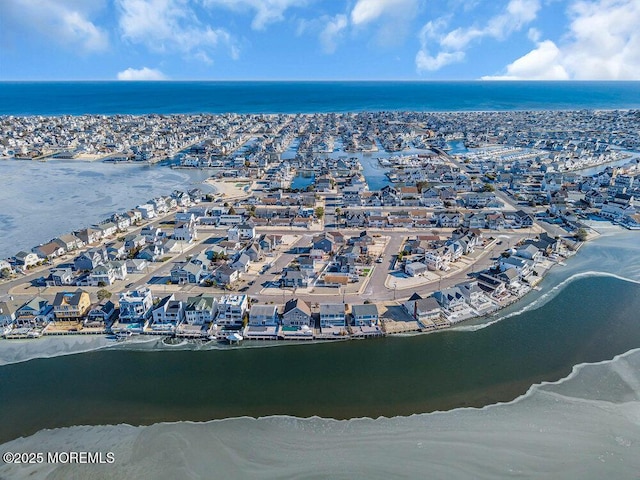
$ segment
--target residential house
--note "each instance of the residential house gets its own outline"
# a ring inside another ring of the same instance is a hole
[[[74,268],[78,271],[91,271],[98,266],[104,264],[108,260],[108,256],[104,248],[94,248],[86,251],[77,256],[74,260]]]
[[[142,288],[137,290],[127,291],[120,293],[119,297],[120,315],[120,322],[125,323],[144,323],[151,315],[153,304],[153,300],[151,292],[148,288]]]
[[[237,281],[240,277],[240,271],[236,269],[231,267],[227,264],[224,264],[215,269],[212,275],[216,282],[221,285],[229,285]]]
[[[404,272],[409,276],[412,277],[420,276],[425,274],[429,268],[425,263],[419,262],[409,262],[405,264]]]
[[[423,298],[415,292],[407,301],[403,303],[403,307],[408,314],[424,325],[427,325],[441,318],[441,307],[437,300],[432,296]]]
[[[460,289],[457,287],[452,287],[434,292],[433,297],[435,298],[442,308],[446,309],[452,312],[459,311],[467,308],[466,300]]]
[[[101,302],[91,305],[86,318],[83,322],[84,327],[92,327],[97,328],[106,326],[114,320],[116,315],[116,309],[114,303],[107,299],[101,300]]]
[[[89,276],[89,286],[109,286],[120,280],[125,280],[127,276],[127,267],[125,261],[108,261],[103,265],[99,265],[92,270]]]
[[[499,262],[499,267],[501,271],[505,271],[510,269],[514,269],[520,277],[525,277],[531,273],[533,265],[533,261],[524,258],[520,258],[515,256],[508,257],[500,257]]]
[[[288,288],[305,288],[310,284],[310,279],[309,272],[305,270],[287,270],[284,274],[281,279],[281,286]]]
[[[20,251],[14,257],[17,264],[23,266],[24,268],[28,268],[34,266],[40,262],[40,258],[34,253],[30,252]]]
[[[311,309],[308,303],[299,299],[293,299],[288,301],[285,305],[282,317],[282,322],[284,326],[303,326],[312,327],[312,318]]]
[[[184,313],[183,302],[175,300],[175,296],[173,294],[163,298],[153,307],[151,317],[148,328],[152,331],[158,331],[162,332],[174,330],[176,326],[184,320]]]
[[[50,270],[50,274],[46,281],[46,286],[56,286],[73,285],[75,278],[71,267],[58,267]]]
[[[177,222],[174,227],[173,235],[173,239],[180,241],[184,241],[190,243],[195,240],[197,240],[197,225],[194,220],[191,222]]]
[[[91,305],[90,297],[88,292],[79,289],[74,292],[61,292],[57,293],[53,302],[53,307],[55,319],[57,322],[64,321],[82,321],[88,312]]]
[[[378,324],[379,316],[378,310],[376,304],[365,304],[361,305],[352,305],[351,310],[352,324],[356,326],[372,326]]]
[[[248,307],[248,299],[246,295],[226,295],[220,298],[218,306],[218,315],[216,321],[217,324],[223,326],[241,326]]]
[[[185,308],[185,320],[188,324],[195,325],[203,325],[213,322],[217,313],[217,298],[207,295],[201,294],[197,296],[187,298]]]
[[[86,245],[94,244],[99,242],[102,237],[102,231],[94,228],[87,228],[76,232],[76,237],[80,239]]]
[[[0,327],[4,327],[13,324],[16,318],[17,305],[13,304],[14,303],[2,301],[0,304]]]
[[[65,234],[52,240],[57,244],[63,248],[68,252],[75,250],[84,246],[84,242],[74,235],[72,234]]]
[[[345,303],[322,303],[320,306],[320,323],[321,327],[338,326],[345,326],[346,322]]]
[[[37,246],[32,249],[33,252],[37,254],[39,258],[50,260],[62,256],[67,251],[57,243],[52,241],[46,244]]]
[[[253,305],[250,310],[248,324],[251,326],[276,326],[278,323],[278,318],[277,307],[274,305]]]
[[[42,326],[54,319],[54,311],[53,306],[47,300],[37,296],[28,301],[16,310],[14,324],[18,327],[35,327]]]
[[[170,273],[171,281],[174,284],[182,285],[183,284],[199,284],[202,279],[206,276],[207,272],[202,263],[201,264],[190,262],[176,262],[172,268]]]

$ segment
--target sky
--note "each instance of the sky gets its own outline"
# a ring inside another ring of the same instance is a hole
[[[640,0],[0,0],[0,80],[480,80],[640,80]]]

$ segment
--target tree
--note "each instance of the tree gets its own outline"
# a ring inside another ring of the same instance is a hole
[[[103,301],[102,300],[111,298],[112,294],[112,293],[105,289],[100,289],[102,290],[97,291],[97,297],[99,301]]]
[[[11,270],[8,268],[3,268],[0,272],[0,277],[5,279],[10,277],[11,275]]]
[[[488,183],[485,183],[483,186],[482,191],[485,192],[494,192],[495,190],[494,186]]]
[[[587,229],[581,228],[577,230],[574,236],[576,239],[582,242],[583,242],[587,239],[588,235]]]
[[[235,215],[236,213],[236,212],[233,206],[232,205],[229,209],[228,214],[231,215]]]
[[[315,209],[315,215],[318,219],[322,219],[324,215],[324,207],[320,206]]]

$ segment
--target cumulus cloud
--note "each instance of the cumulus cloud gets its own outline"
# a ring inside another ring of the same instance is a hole
[[[130,42],[143,44],[152,51],[161,52],[181,52],[196,57],[203,57],[209,58],[206,52],[220,45],[228,46],[232,55],[237,54],[237,48],[229,32],[221,28],[214,28],[203,24],[185,0],[117,0],[120,12],[119,25],[123,39]]]
[[[351,12],[351,22],[355,25],[362,25],[373,21],[384,15],[398,15],[409,10],[414,11],[416,4],[415,0],[358,0]]]
[[[506,7],[505,11],[493,17],[483,26],[460,27],[450,31],[445,31],[451,19],[450,17],[442,17],[434,21],[430,21],[421,29],[420,36],[421,47],[416,56],[416,67],[418,71],[430,71],[437,70],[448,64],[462,61],[465,57],[465,51],[471,43],[486,37],[503,40],[516,31],[520,30],[536,18],[541,6],[540,0],[510,0]],[[433,43],[437,44],[437,53],[432,55],[429,51],[429,46]]]
[[[504,74],[483,78],[488,79],[565,79],[588,80],[640,80],[640,3],[636,0],[599,0],[595,1],[577,0],[570,5],[568,11],[570,22],[569,31],[558,44],[550,40],[539,42],[534,49],[507,66]]]
[[[123,71],[117,73],[117,79],[124,81],[153,81],[166,80],[167,78],[162,72],[156,69],[152,69],[147,67],[143,67],[139,69],[129,68]]]
[[[95,24],[90,18],[102,8],[101,2],[92,1],[80,2],[72,0],[2,0],[2,28],[24,32],[29,32],[29,35],[38,34],[43,34],[57,43],[77,48],[86,53],[104,51],[109,47],[109,40],[107,32]]]
[[[307,0],[204,0],[206,6],[221,6],[235,11],[250,10],[256,12],[251,25],[254,30],[263,30],[268,24],[284,20],[284,12],[290,8],[303,6],[307,4]]]
[[[319,36],[323,49],[327,53],[332,53],[336,50],[337,44],[339,38],[347,27],[348,23],[347,16],[343,14],[339,14],[326,20],[326,23]]]

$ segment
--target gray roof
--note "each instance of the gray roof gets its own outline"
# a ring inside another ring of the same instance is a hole
[[[378,310],[376,304],[365,304],[361,305],[352,305],[352,314],[354,317],[367,316],[378,316]]]
[[[342,303],[324,303],[320,305],[320,315],[328,315],[345,314],[345,305]]]

